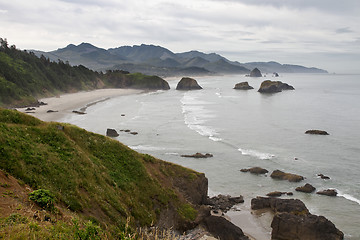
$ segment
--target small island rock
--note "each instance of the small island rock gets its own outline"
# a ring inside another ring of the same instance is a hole
[[[254,68],[250,73],[250,77],[262,77],[261,71],[257,68]]]
[[[271,192],[267,194],[266,195],[266,196],[273,197],[279,197],[285,194],[288,194],[286,192],[274,191],[275,192]]]
[[[263,93],[273,93],[282,92],[282,90],[294,90],[294,87],[285,83],[284,83],[280,81],[276,81],[266,80],[262,82],[260,87],[258,91],[258,92]]]
[[[234,88],[234,89],[241,90],[247,90],[254,89],[253,87],[248,84],[248,82],[240,82],[242,83],[237,83]]]
[[[242,169],[239,171],[244,172],[249,172],[253,174],[264,174],[268,173],[268,170],[265,169],[260,167],[251,167],[253,168],[246,169]]]
[[[213,155],[209,153],[204,154],[200,153],[194,153],[196,154],[188,155],[181,155],[181,157],[196,158],[208,158],[213,157]]]
[[[319,174],[316,176],[318,176],[322,179],[323,179],[327,180],[331,178],[323,174]]]
[[[288,180],[290,182],[299,182],[303,180],[304,180],[304,176],[303,178],[302,176],[290,173],[286,173],[279,170],[274,170],[270,176],[272,178],[282,180]]]
[[[112,137],[116,137],[119,136],[119,135],[115,129],[110,129],[108,128],[106,132],[106,136]]]
[[[186,77],[183,77],[177,85],[176,90],[198,90],[203,88],[197,83],[197,81],[195,79]]]
[[[319,135],[329,135],[329,133],[325,131],[321,130],[308,130],[304,133],[306,134]]]
[[[334,189],[325,189],[327,190],[319,191],[318,190],[317,194],[329,196],[337,196],[337,191]]]
[[[315,191],[317,189],[310,184],[306,183],[304,186],[298,187],[294,190],[307,193],[311,193]]]

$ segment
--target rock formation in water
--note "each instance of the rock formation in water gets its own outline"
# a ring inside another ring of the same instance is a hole
[[[262,77],[261,71],[257,68],[254,68],[250,73],[250,77]]]
[[[343,239],[344,235],[339,229],[337,229],[333,223],[324,217],[311,214],[303,202],[297,199],[282,199],[258,197],[251,200],[251,209],[256,210],[268,208],[272,210],[275,214],[271,224],[272,230],[272,239],[285,240],[291,239],[306,240],[339,240]]]
[[[181,157],[196,158],[206,158],[213,157],[213,155],[209,153],[204,154],[200,153],[194,153],[196,154],[188,155],[181,155]]]
[[[325,131],[321,130],[308,130],[304,133],[306,134],[319,135],[329,135],[329,133]]]
[[[279,170],[274,170],[270,176],[272,178],[282,180],[288,180],[290,182],[299,182],[305,179],[304,178],[303,176],[302,176],[290,173],[286,173]]]
[[[239,171],[244,172],[249,172],[253,174],[264,174],[268,173],[268,170],[265,169],[260,167],[251,167],[253,168],[246,169],[242,169]]]
[[[317,194],[331,196],[337,196],[337,191],[334,189],[325,189],[327,190],[318,191]]]
[[[262,82],[258,92],[263,93],[273,93],[282,92],[282,90],[295,90],[293,86],[287,84],[280,81],[276,81],[266,80]]]
[[[315,191],[317,189],[310,184],[306,183],[304,186],[298,187],[294,190],[301,192],[307,193],[311,193]]]
[[[108,128],[106,132],[106,136],[113,137],[118,137],[119,135],[115,129],[112,129]]]
[[[198,90],[203,88],[197,83],[197,81],[195,79],[186,77],[183,77],[177,85],[176,90]]]
[[[248,82],[240,82],[242,83],[237,83],[234,88],[234,89],[241,90],[247,90],[254,89],[253,87],[248,84]]]

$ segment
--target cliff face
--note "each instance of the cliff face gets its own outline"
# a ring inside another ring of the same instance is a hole
[[[157,159],[151,156],[138,153],[116,141],[104,136],[88,132],[75,126],[59,123],[46,123],[27,115],[15,111],[0,109],[0,169],[25,184],[31,189],[47,189],[54,195],[56,208],[63,213],[67,212],[71,215],[83,219],[92,219],[103,226],[122,229],[128,219],[130,226],[149,226],[153,223],[165,227],[173,227],[177,229],[186,229],[193,226],[198,214],[198,207],[207,196],[207,180],[204,175],[189,169]],[[8,212],[5,216],[1,210],[0,218],[8,218],[13,212]]]

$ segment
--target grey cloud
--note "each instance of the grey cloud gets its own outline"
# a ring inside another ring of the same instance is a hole
[[[337,29],[336,30],[335,32],[339,34],[346,33],[352,33],[353,32],[349,27],[346,27]]]

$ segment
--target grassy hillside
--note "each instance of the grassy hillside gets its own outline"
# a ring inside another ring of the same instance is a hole
[[[52,96],[61,93],[110,87],[133,88],[158,89],[169,89],[168,85],[166,81],[158,77],[152,76],[152,77],[139,74],[135,77],[123,71],[118,71],[105,74],[93,71],[81,65],[77,66],[71,66],[63,61],[53,62],[43,56],[39,58],[33,53],[19,50],[14,46],[9,47],[7,41],[0,38],[0,106],[22,106],[31,104],[37,102],[36,98],[47,96]],[[113,77],[116,73],[116,78]]]
[[[0,237],[17,230],[13,225],[19,225],[19,229],[29,229],[29,224],[35,224],[40,227],[39,234],[48,233],[49,226],[56,232],[73,234],[77,226],[74,221],[79,218],[87,230],[86,223],[104,233],[109,238],[115,238],[126,231],[126,221],[132,228],[156,224],[166,227],[184,228],[191,225],[197,215],[195,197],[190,194],[187,188],[206,195],[207,181],[203,174],[138,153],[118,142],[107,137],[89,132],[72,125],[60,123],[47,123],[13,110],[0,109],[0,170],[7,176],[12,176],[24,187],[29,186],[30,190],[42,189],[49,190],[54,199],[56,210],[48,208],[44,210],[51,220],[44,225],[42,221],[38,222],[29,217],[34,211],[33,204],[25,195],[25,202],[16,202],[22,199],[16,192],[6,195],[6,183],[0,183],[0,192],[14,202],[12,208],[3,203],[6,197],[0,199]],[[17,210],[25,209],[26,205],[30,215]],[[9,212],[2,211],[9,208],[14,210]],[[10,219],[14,224],[5,224]]]

